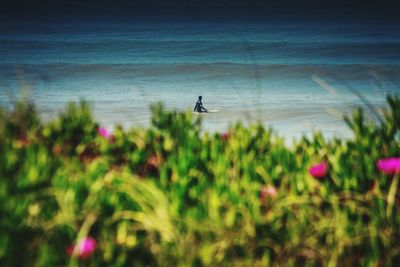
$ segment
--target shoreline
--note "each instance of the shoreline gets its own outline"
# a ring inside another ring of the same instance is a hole
[[[352,138],[352,133],[346,124],[341,114],[331,114],[326,110],[321,110],[316,107],[307,110],[297,109],[288,110],[283,108],[278,108],[262,110],[256,110],[244,109],[230,112],[219,107],[219,113],[192,114],[193,118],[200,116],[202,121],[201,128],[203,132],[213,133],[218,132],[222,133],[228,131],[230,126],[234,125],[239,122],[246,126],[250,125],[260,123],[266,128],[272,128],[275,133],[288,140],[294,139],[298,140],[304,135],[309,137],[315,132],[320,132],[329,139],[338,138]],[[116,125],[121,125],[125,129],[140,127],[141,128],[146,128],[150,125],[151,115],[150,108],[128,107],[110,108],[106,109],[100,105],[90,102],[93,109],[93,113],[94,117],[99,124],[110,129],[115,129]],[[54,111],[48,111],[44,112],[39,109],[39,113],[44,122],[56,117],[58,113],[64,109],[62,106],[60,110]],[[191,113],[191,109],[176,109],[167,107],[166,110]],[[360,105],[356,105],[353,107],[348,107],[346,114],[350,116]],[[367,111],[366,118],[370,117]]]

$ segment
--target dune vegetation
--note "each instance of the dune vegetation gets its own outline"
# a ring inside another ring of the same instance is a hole
[[[368,120],[361,109],[345,120],[354,133],[352,139],[328,139],[316,132],[312,138],[302,138],[290,146],[272,130],[261,125],[244,126],[238,122],[222,133],[201,132],[201,120],[192,114],[165,110],[161,104],[152,107],[152,119],[150,127],[126,129],[117,126],[112,132],[95,121],[88,102],[72,103],[52,121],[43,122],[32,104],[17,101],[12,110],[0,110],[0,266],[396,266],[400,261],[400,196],[398,192],[400,171],[400,96],[391,96],[380,121]]]

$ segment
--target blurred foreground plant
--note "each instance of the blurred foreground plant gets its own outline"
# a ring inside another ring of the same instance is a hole
[[[384,119],[378,124],[366,120],[361,109],[346,121],[354,134],[353,139],[337,139],[327,140],[319,133],[310,138],[303,138],[290,147],[271,130],[259,125],[244,127],[241,123],[231,126],[225,133],[201,133],[200,120],[189,113],[166,111],[161,104],[152,107],[153,117],[151,126],[146,129],[134,128],[127,131],[118,125],[112,132],[98,125],[93,119],[90,107],[86,102],[71,105],[54,120],[42,124],[33,106],[26,103],[17,103],[13,111],[0,110],[0,266],[279,266],[395,266],[400,260],[400,227],[397,160],[400,155],[400,97],[388,97],[389,109],[384,112]]]

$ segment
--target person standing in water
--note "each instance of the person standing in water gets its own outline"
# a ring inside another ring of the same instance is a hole
[[[195,112],[199,112],[199,113],[203,112],[207,112],[207,109],[204,108],[201,101],[202,100],[202,96],[200,96],[199,95],[198,100],[196,103],[193,111]]]

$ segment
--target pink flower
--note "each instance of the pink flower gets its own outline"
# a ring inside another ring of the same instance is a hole
[[[309,173],[315,178],[322,178],[326,176],[327,168],[327,163],[325,162],[323,162],[312,166],[309,170]]]
[[[229,139],[230,137],[230,133],[228,132],[222,132],[220,135],[221,139],[225,141]]]
[[[100,127],[99,129],[98,127],[98,134],[103,137],[107,139],[111,140],[113,137],[110,131],[109,131],[105,128],[104,127]]]
[[[267,186],[263,186],[261,189],[260,194],[260,198],[262,205],[265,205],[267,200],[267,198],[273,198],[277,195],[277,191],[275,187],[271,185]]]
[[[377,162],[377,166],[378,170],[384,173],[389,175],[391,174],[400,173],[400,158],[396,158],[392,157],[394,158],[381,159]]]
[[[71,256],[73,253],[75,248],[77,256],[81,259],[86,259],[90,257],[92,255],[96,248],[96,244],[97,244],[95,239],[91,237],[87,237],[83,239],[74,246],[68,246],[66,250],[67,254]]]

